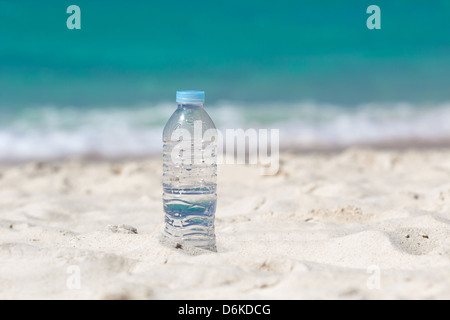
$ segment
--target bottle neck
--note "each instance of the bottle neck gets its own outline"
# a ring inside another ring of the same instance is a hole
[[[203,103],[179,103],[178,101],[178,108],[191,109],[198,109],[203,108]]]

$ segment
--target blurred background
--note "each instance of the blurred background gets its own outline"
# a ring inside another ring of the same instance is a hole
[[[188,89],[205,90],[207,109],[219,128],[280,128],[282,149],[293,150],[336,149],[355,145],[400,146],[447,146],[450,135],[450,0],[420,1],[384,0],[324,1],[302,0],[256,1],[134,1],[62,0],[46,1],[0,0],[0,161],[45,160],[76,156],[108,158],[142,156],[161,152],[161,130],[175,108],[175,91]],[[381,7],[381,30],[368,30],[366,8],[373,3]],[[73,3],[81,8],[81,30],[68,30],[66,8]]]

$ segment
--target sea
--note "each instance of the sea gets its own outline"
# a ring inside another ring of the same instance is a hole
[[[219,129],[280,129],[280,148],[294,151],[339,149],[357,145],[445,145],[450,139],[450,0],[418,1],[405,0],[293,1],[234,0],[222,1],[154,1],[42,0],[0,0],[0,161],[50,160],[71,157],[124,158],[159,154],[162,150],[161,136],[164,125],[176,107],[175,94],[177,90],[205,90],[206,96],[205,107]],[[69,29],[66,22],[74,13],[66,11],[71,4],[80,8],[80,29]],[[378,5],[381,29],[369,29],[366,22],[374,12],[366,12],[370,5]]]

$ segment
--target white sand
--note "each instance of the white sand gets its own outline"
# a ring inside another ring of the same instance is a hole
[[[1,167],[0,175],[0,299],[21,298],[174,299],[226,299],[373,298],[377,299],[450,298],[450,151],[387,152],[353,149],[333,155],[283,155],[280,172],[275,176],[260,176],[258,167],[230,165],[219,167],[219,199],[216,217],[217,252],[191,256],[178,249],[162,246],[159,241],[163,220],[161,197],[161,163],[159,159],[121,163],[90,163],[74,161],[57,164],[33,164]]]

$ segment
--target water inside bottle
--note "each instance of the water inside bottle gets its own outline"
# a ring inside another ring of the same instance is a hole
[[[163,176],[163,203],[165,214],[165,227],[164,231],[165,235],[180,248],[184,245],[215,251],[216,249],[215,241],[214,216],[216,209],[217,198],[215,181],[217,167],[215,161],[208,162],[203,160],[197,163],[194,160],[200,156],[204,157],[202,152],[205,145],[200,143],[201,149],[192,153],[192,158],[188,161],[176,162],[173,158],[174,154],[173,152],[178,146],[176,142],[172,141],[167,141],[164,145],[163,164],[164,173]],[[215,154],[211,154],[210,157],[215,157]]]

